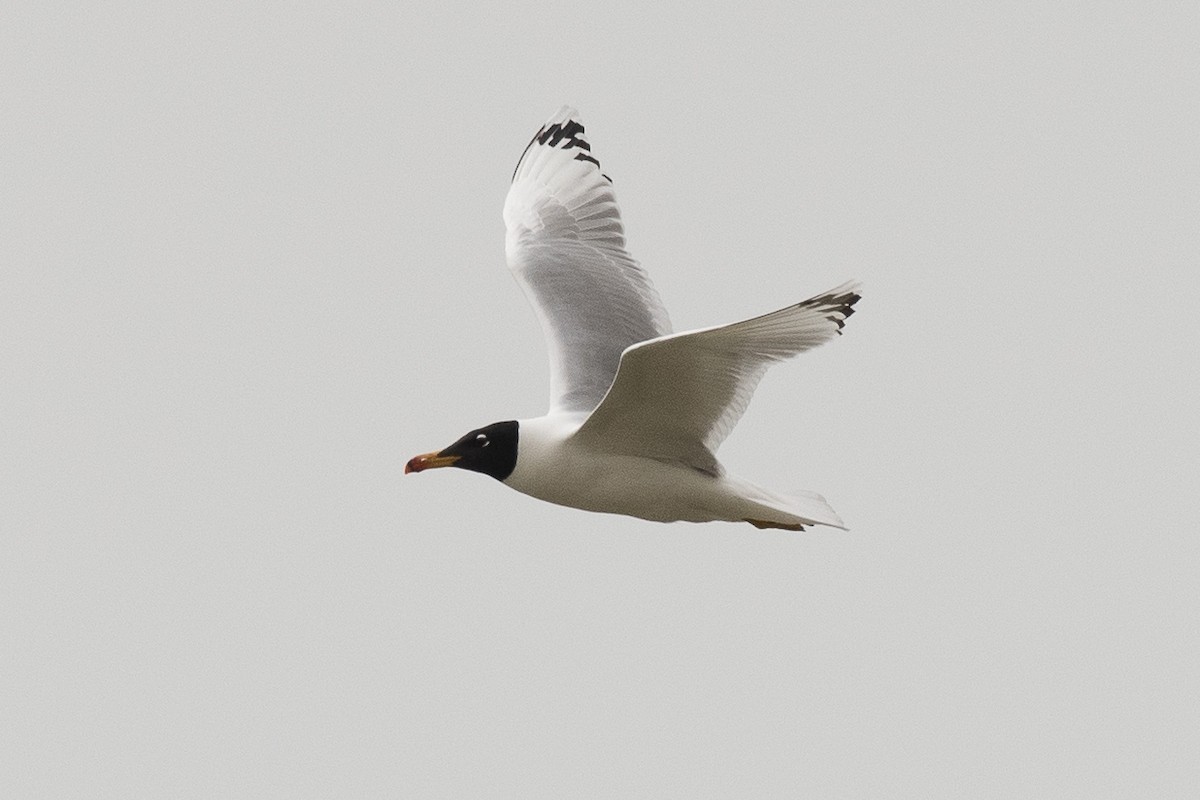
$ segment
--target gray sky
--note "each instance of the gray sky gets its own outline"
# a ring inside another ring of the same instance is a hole
[[[0,23],[0,531],[0,794],[9,797],[836,798],[1187,797],[1200,781],[1197,495],[1200,427],[1197,398],[1200,15],[1192,4],[903,4],[590,5],[218,4],[18,5]],[[866,294],[842,339],[772,371],[721,456],[730,469],[773,488],[821,491],[853,529],[795,534],[728,525],[661,525],[543,505],[482,476],[452,470],[402,478],[403,462],[484,422],[543,413],[548,383],[541,332],[503,264],[502,204],[511,171],[530,135],[564,101],[578,106],[624,210],[630,249],[650,270],[678,329],[735,321],[860,277]]]

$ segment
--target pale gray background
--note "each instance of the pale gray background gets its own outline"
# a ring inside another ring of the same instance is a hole
[[[340,798],[1189,797],[1199,783],[1197,333],[1200,196],[1198,12],[1194,3],[963,3],[693,4],[206,4],[23,4],[0,22],[0,358],[0,754],[3,797]],[[650,269],[679,329],[743,319],[859,276],[866,295],[842,339],[771,373],[722,455],[733,469],[773,487],[821,490],[853,530],[762,534],[742,525],[665,526],[541,505],[481,476],[452,471],[402,478],[404,460],[492,420],[542,414],[548,385],[540,331],[503,264],[502,203],[514,163],[537,126],[564,101],[578,105],[624,209],[631,249]]]

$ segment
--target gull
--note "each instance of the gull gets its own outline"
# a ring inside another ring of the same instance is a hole
[[[533,306],[547,340],[550,364],[550,407],[546,416],[503,421],[472,430],[444,449],[415,457],[406,463],[405,474],[450,466],[488,475],[525,494],[563,506],[663,522],[743,521],[761,529],[803,530],[809,524],[846,528],[824,498],[807,490],[779,494],[728,474],[714,454],[742,415],[768,366],[820,345],[839,334],[860,296],[855,280],[777,311],[735,323],[673,334],[662,303],[645,270],[627,253],[623,226],[611,182],[593,154],[577,111],[565,106],[540,128],[518,160],[504,207],[507,265]]]

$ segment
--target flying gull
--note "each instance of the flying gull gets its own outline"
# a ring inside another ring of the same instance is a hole
[[[768,366],[822,344],[839,334],[860,296],[858,283],[853,281],[786,308],[737,323],[672,334],[666,311],[646,272],[628,253],[612,183],[592,153],[577,111],[565,106],[538,131],[518,161],[504,207],[507,264],[532,304],[548,342],[551,380],[550,410],[544,417],[497,422],[471,431],[445,449],[410,459],[404,473],[451,466],[492,476],[516,490],[548,502],[591,511],[628,515],[652,521],[737,521],[763,528],[798,530],[816,524],[845,528],[841,519],[819,494],[801,491],[779,494],[728,474],[714,454],[742,414]]]

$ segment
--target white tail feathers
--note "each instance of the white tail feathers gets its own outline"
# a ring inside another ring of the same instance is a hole
[[[743,520],[761,528],[776,528],[800,530],[800,526],[821,525],[847,530],[845,523],[820,494],[802,490],[787,494],[777,493],[740,479],[726,476],[725,480],[737,484],[737,492],[747,503],[740,513]]]

